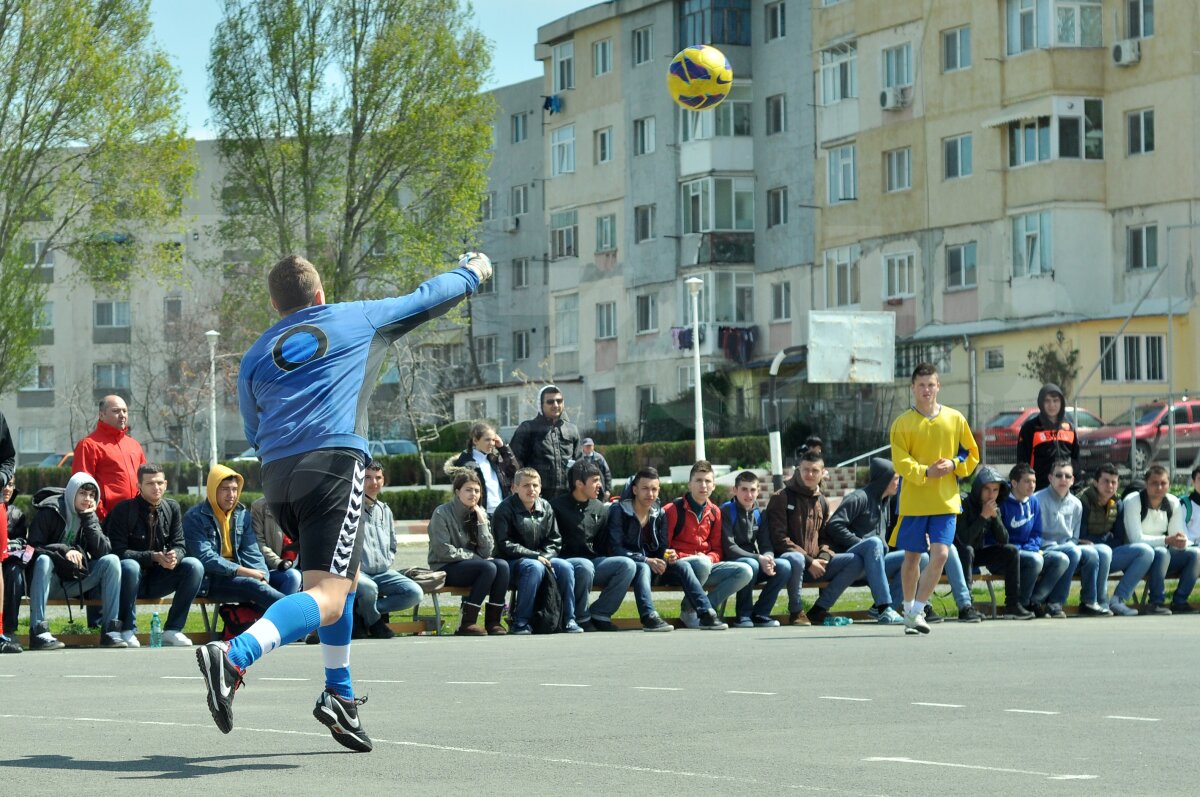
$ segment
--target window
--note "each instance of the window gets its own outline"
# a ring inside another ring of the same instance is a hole
[[[53,250],[47,250],[45,240],[37,240],[24,243],[22,248],[24,265],[27,268],[51,268],[54,264],[54,255]]]
[[[1157,256],[1157,224],[1152,224],[1129,227],[1127,245],[1127,268],[1132,271],[1154,269],[1158,267]]]
[[[578,256],[577,242],[578,236],[578,214],[577,210],[572,210],[551,214],[551,259],[570,257]]]
[[[1138,38],[1149,37],[1154,34],[1154,0],[1127,0],[1128,17],[1127,34],[1128,38]]]
[[[1042,211],[1013,217],[1013,277],[1032,276],[1052,272],[1051,253],[1051,215],[1049,211]]]
[[[857,200],[855,152],[855,145],[851,144],[828,150],[828,204]]]
[[[1154,109],[1144,109],[1127,114],[1128,146],[1128,153],[1132,155],[1153,152],[1155,147],[1154,142]]]
[[[553,47],[553,89],[555,93],[574,88],[574,56],[573,41],[567,41]]]
[[[601,430],[611,429],[616,423],[616,403],[615,388],[608,388],[593,391],[593,417],[596,429]]]
[[[180,297],[165,297],[163,301],[163,308],[164,322],[168,324],[178,323],[182,320],[183,310],[183,299]]]
[[[1102,45],[1101,14],[1101,0],[1006,0],[1007,53],[1011,55],[1039,48],[1050,48],[1052,36],[1054,46],[1083,47],[1097,47]]]
[[[657,331],[658,325],[657,298],[656,294],[644,294],[636,297],[636,332],[640,334]]]
[[[496,362],[496,351],[497,335],[486,335],[474,337],[475,351],[477,364],[482,365],[489,365]]]
[[[494,295],[497,290],[497,285],[498,279],[491,279],[480,282],[474,294],[475,296]]]
[[[47,427],[19,427],[17,437],[17,448],[20,453],[36,453],[53,452],[59,449],[54,445],[54,439],[57,431],[54,426]]]
[[[677,388],[679,393],[682,394],[692,390],[694,385],[694,380],[695,374],[693,365],[677,366]]]
[[[511,137],[512,143],[519,143],[527,139],[528,131],[528,113],[513,114],[510,118],[511,126]]]
[[[616,314],[616,302],[605,302],[596,305],[596,339],[610,339],[617,337]]]
[[[984,367],[985,371],[1002,371],[1004,368],[1004,353],[1002,348],[990,348],[984,350]]]
[[[510,199],[510,211],[512,215],[517,216],[522,215],[528,212],[528,185],[523,184],[512,187]]]
[[[99,363],[94,366],[94,374],[95,388],[99,390],[112,389],[128,389],[130,385],[129,377],[130,369],[128,364],[116,363]]]
[[[972,65],[970,27],[965,26],[942,32],[943,72],[949,72],[967,69]]]
[[[1035,120],[1016,121],[1009,124],[1009,167],[1016,167],[1050,159],[1050,117],[1040,117]]]
[[[28,379],[28,383],[20,388],[23,390],[52,390],[54,387],[54,365],[37,365],[31,369]]]
[[[495,196],[495,192],[486,192],[480,202],[479,219],[483,221],[491,220],[494,216]]]
[[[596,222],[596,252],[601,252],[612,251],[616,249],[616,231],[615,226],[616,216],[612,214],[597,217]]]
[[[946,246],[946,283],[947,289],[954,289],[975,287],[977,278],[976,242],[972,241],[965,244]]]
[[[697,179],[681,185],[683,221],[683,233],[688,234],[718,230],[754,230],[754,180],[748,177],[716,177]]]
[[[515,395],[503,395],[497,397],[497,421],[500,426],[516,426],[519,422],[518,414],[519,408],[519,397]]]
[[[515,289],[523,289],[529,287],[529,258],[517,258],[512,261],[512,287]]]
[[[767,190],[767,227],[769,228],[788,223],[788,190],[786,186]]]
[[[752,103],[745,99],[738,99],[739,87],[735,87],[728,98],[715,108],[699,111],[680,108],[680,143],[696,140],[703,140],[715,137],[751,136]]]
[[[648,407],[656,402],[656,386],[652,385],[643,385],[637,387],[637,403],[639,419]]]
[[[593,76],[601,76],[611,73],[612,69],[612,42],[611,38],[606,38],[593,43],[592,54],[593,52]]]
[[[523,330],[513,331],[512,357],[514,361],[518,361],[528,359],[530,355],[530,335],[529,331]]]
[[[655,131],[654,116],[634,120],[633,127],[633,147],[635,156],[653,153],[655,148]]]
[[[886,290],[885,299],[896,299],[914,296],[914,256],[911,252],[906,254],[891,255],[885,256]]]
[[[130,326],[130,307],[127,301],[102,300],[94,303],[94,326],[98,328],[126,328]]]
[[[858,246],[848,246],[829,250],[825,252],[826,276],[828,291],[828,305],[833,306],[844,306],[858,304],[860,300],[860,285],[858,259],[860,254]]]
[[[1061,116],[1057,118],[1058,132],[1058,158],[1084,158],[1090,160],[1099,160],[1103,158],[1103,120],[1102,101],[1098,99],[1084,99],[1083,104],[1083,116]]]
[[[973,168],[972,135],[968,134],[957,136],[943,140],[944,168],[944,178],[948,180],[971,176]]]
[[[1122,335],[1106,354],[1104,349],[1114,342],[1114,335],[1100,335],[1100,345],[1102,354],[1101,365],[1101,382],[1160,382],[1165,380],[1164,335]]]
[[[750,0],[680,0],[678,4],[679,44],[680,49],[699,43],[751,45],[750,26]]]
[[[883,88],[890,88],[912,86],[911,51],[911,43],[904,44],[882,50]]]
[[[829,105],[858,96],[857,75],[857,51],[856,42],[849,42],[821,51],[821,67],[822,105]]]
[[[785,95],[777,94],[766,98],[766,133],[770,135],[786,131],[786,112]]]
[[[34,313],[33,322],[34,329],[51,330],[54,328],[54,301],[44,301],[39,309]]]
[[[950,374],[951,368],[950,346],[940,344],[903,344],[897,343],[895,350],[895,358],[894,369],[897,376],[910,374],[920,362],[929,362],[934,364],[942,375]]]
[[[575,172],[575,129],[573,124],[553,130],[551,134],[552,177]]]
[[[481,419],[486,415],[486,399],[468,399],[465,404],[466,418]]]
[[[655,205],[644,205],[635,207],[635,242],[639,243],[645,241],[652,240],[656,237],[655,226]]]
[[[1012,0],[1007,0],[1007,53],[1011,55],[1042,47],[1049,47],[1049,17],[1048,0],[1040,0],[1043,8],[1038,9],[1039,0]]]
[[[653,58],[652,52],[653,42],[653,26],[646,26],[633,30],[632,38],[633,65],[636,66],[650,62]]]
[[[595,131],[594,138],[594,153],[595,163],[598,164],[611,162],[613,158],[613,134],[611,126]]]
[[[781,1],[767,4],[765,8],[765,40],[770,41],[786,36],[786,7],[785,2]]]
[[[1055,23],[1055,42],[1056,46],[1097,47],[1102,45],[1101,0],[1055,0],[1054,7],[1056,16]]]
[[[792,316],[791,313],[791,282],[781,282],[772,285],[772,322],[790,321]]]
[[[885,191],[892,192],[906,190],[911,188],[911,148],[907,147],[884,153],[885,165]]]
[[[555,343],[558,348],[577,348],[579,340],[579,294],[571,294],[555,298],[554,313]]]

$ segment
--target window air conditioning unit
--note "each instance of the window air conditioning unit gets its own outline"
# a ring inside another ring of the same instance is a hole
[[[519,217],[515,216],[505,217],[503,224],[503,231],[511,233],[516,232],[519,228]]]
[[[883,90],[880,95],[880,105],[883,110],[897,110],[908,106],[910,87],[890,87]]]
[[[1136,39],[1118,40],[1113,46],[1112,51],[1112,55],[1113,63],[1118,66],[1130,66],[1136,64],[1140,61],[1140,41]]]

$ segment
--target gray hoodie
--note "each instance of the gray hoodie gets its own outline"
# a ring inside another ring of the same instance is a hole
[[[863,488],[854,491],[845,497],[833,513],[821,534],[821,542],[841,553],[868,537],[879,536],[886,541],[891,521],[890,503],[883,495],[896,473],[890,460],[879,458],[871,458],[868,484]]]
[[[1051,486],[1033,493],[1040,507],[1042,528],[1042,548],[1079,541],[1083,509],[1081,501],[1069,492],[1061,499]]]

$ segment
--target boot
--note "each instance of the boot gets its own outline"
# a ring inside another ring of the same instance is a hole
[[[480,605],[463,601],[461,607],[461,623],[454,635],[475,636],[480,636],[487,635],[488,631],[476,623],[481,607]]]
[[[497,603],[489,602],[486,604],[485,617],[486,634],[491,635],[505,635],[507,632],[501,622],[502,613],[504,608],[504,603]]]

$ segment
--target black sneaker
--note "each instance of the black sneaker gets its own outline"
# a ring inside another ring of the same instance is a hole
[[[815,605],[808,610],[807,615],[811,625],[816,626],[822,626],[828,613],[827,609]]]
[[[13,654],[23,652],[23,648],[16,640],[6,636],[0,635],[0,654]]]
[[[578,627],[582,629],[585,632],[594,632],[598,630],[593,619],[588,619],[588,620],[577,623]]]
[[[119,621],[111,621],[100,635],[100,647],[117,649],[129,647],[128,643],[123,639],[121,631],[121,625]]]
[[[357,752],[372,752],[373,743],[363,728],[358,717],[357,707],[367,701],[366,697],[347,700],[326,689],[318,698],[313,713],[315,718],[329,728],[334,739],[342,745]]]
[[[699,614],[700,630],[727,630],[728,626],[712,609],[707,612]]]
[[[1047,605],[1044,603],[1033,603],[1030,607],[1035,617],[1039,619],[1046,617],[1048,612]]]
[[[620,630],[612,621],[598,618],[592,618],[590,621],[590,625],[592,626],[592,630],[603,632],[616,632]],[[587,625],[584,625],[585,631],[588,630]]]
[[[674,630],[673,626],[665,621],[656,613],[641,617],[641,623],[644,631],[653,632],[670,632]]]
[[[229,644],[222,641],[214,641],[201,646],[196,649],[198,665],[206,684],[208,705],[213,718],[218,728],[227,735],[233,728],[232,704],[236,691],[243,683],[244,671],[228,660]]]
[[[944,618],[937,614],[936,612],[930,604],[926,604],[924,608],[924,615],[927,623],[932,624],[942,623]]]
[[[1005,607],[1004,619],[1015,620],[1030,620],[1034,618],[1034,613],[1030,611],[1019,603]]]
[[[58,650],[66,647],[65,644],[56,638],[50,633],[48,625],[44,622],[38,624],[31,629],[29,650],[40,651]]]
[[[970,604],[959,610],[958,619],[960,622],[971,623],[979,623],[983,621],[983,616]]]
[[[1173,614],[1183,614],[1194,613],[1195,609],[1187,602],[1171,602],[1170,607]]]
[[[306,645],[315,645],[320,644],[319,634],[317,630],[310,631],[303,640]]]
[[[391,629],[386,621],[382,617],[367,628],[367,633],[371,638],[380,639],[390,639],[395,637],[395,632]]]

